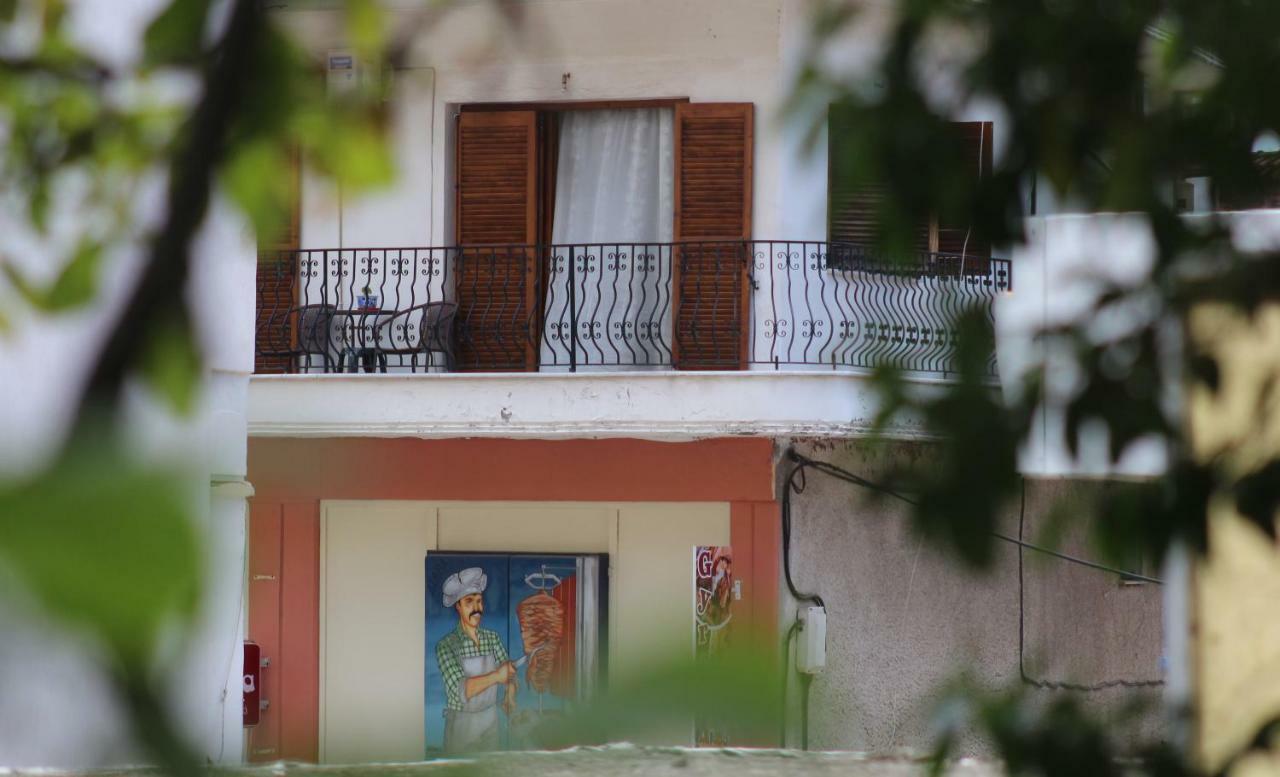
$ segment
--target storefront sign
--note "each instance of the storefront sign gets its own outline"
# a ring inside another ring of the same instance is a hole
[[[694,548],[694,644],[695,662],[714,660],[717,654],[724,651],[729,643],[732,603],[734,596],[734,584],[731,546],[699,546]],[[699,746],[725,746],[729,740],[721,722],[698,717],[695,721],[695,743]]]

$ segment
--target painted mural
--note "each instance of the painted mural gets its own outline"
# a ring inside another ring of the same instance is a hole
[[[579,698],[595,670],[599,628],[603,621],[599,610],[598,565],[595,557],[513,554],[429,553],[426,558],[426,637],[425,676],[426,750],[428,756],[492,750],[538,748],[540,730],[563,714],[567,706]]]

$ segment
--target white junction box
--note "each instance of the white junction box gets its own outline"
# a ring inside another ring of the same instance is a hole
[[[812,606],[799,609],[798,617],[801,627],[797,636],[797,650],[796,654],[797,672],[812,675],[819,673],[824,669],[826,661],[826,612],[824,607]]]
[[[326,55],[326,81],[328,94],[332,96],[351,93],[359,90],[369,93],[385,95],[390,82],[391,72],[378,64],[360,60],[353,49],[330,49]]]

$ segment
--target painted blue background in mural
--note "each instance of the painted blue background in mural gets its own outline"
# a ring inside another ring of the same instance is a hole
[[[443,751],[445,691],[435,652],[438,641],[458,626],[456,611],[443,605],[443,584],[449,576],[464,569],[477,566],[483,569],[488,579],[484,597],[485,610],[480,626],[498,633],[511,660],[518,660],[525,652],[521,637],[516,606],[527,597],[537,593],[538,589],[527,584],[526,577],[536,572],[547,571],[562,579],[574,578],[576,559],[572,556],[546,556],[433,552],[426,555],[425,568],[425,684],[424,688],[426,755],[437,755]],[[500,713],[501,741],[504,747],[519,748],[533,746],[524,733],[536,722],[533,711],[553,712],[563,708],[565,702],[550,692],[539,696],[527,685],[527,665],[518,670],[519,684],[515,717],[517,733],[511,733],[507,716]]]

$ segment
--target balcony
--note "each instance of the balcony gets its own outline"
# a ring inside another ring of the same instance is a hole
[[[862,372],[881,363],[925,377],[945,378],[954,372],[955,325],[962,311],[978,306],[990,318],[994,299],[1013,288],[1010,261],[930,253],[899,262],[880,261],[858,246],[818,242],[735,241],[727,242],[296,250],[264,254],[259,265],[255,372],[310,375],[405,373],[612,372],[741,370]],[[987,364],[990,377],[998,376],[994,351]]]

